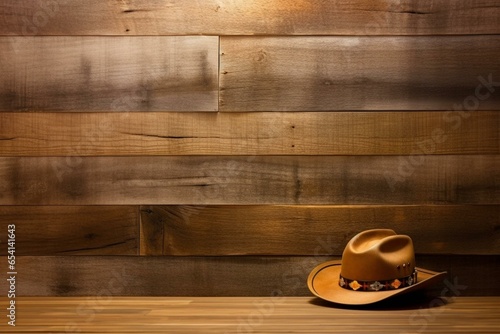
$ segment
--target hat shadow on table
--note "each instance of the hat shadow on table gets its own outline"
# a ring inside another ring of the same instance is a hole
[[[453,299],[445,296],[436,296],[434,292],[423,289],[405,294],[399,295],[374,303],[363,305],[347,305],[330,302],[317,297],[313,298],[307,303],[321,307],[329,308],[346,309],[359,310],[382,311],[405,310],[410,310],[431,309],[445,306],[453,302]]]
[[[352,308],[395,308],[399,309],[411,307],[438,304],[443,305],[444,302],[434,303],[422,294],[422,290],[431,286],[442,280],[446,276],[447,272],[436,272],[416,266],[412,239],[408,236],[396,234],[392,229],[373,229],[359,233],[350,240],[344,250],[341,261],[328,261],[317,266],[310,273],[307,282],[310,291],[322,301],[315,301],[316,305],[323,305],[325,300],[329,306]]]

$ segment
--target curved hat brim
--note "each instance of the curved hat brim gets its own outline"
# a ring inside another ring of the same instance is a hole
[[[314,268],[309,275],[307,283],[310,291],[315,295],[320,298],[331,302],[348,305],[364,305],[373,303],[384,300],[390,297],[424,288],[434,284],[441,280],[446,276],[447,272],[436,272],[416,267],[417,273],[417,283],[411,286],[404,288],[386,291],[354,291],[343,288],[338,284],[338,280],[341,269],[341,261],[336,260],[323,263]]]

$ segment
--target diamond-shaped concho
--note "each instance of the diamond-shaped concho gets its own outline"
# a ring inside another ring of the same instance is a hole
[[[357,290],[362,286],[355,280],[350,283],[349,284],[349,285],[353,290]]]
[[[373,282],[375,283],[370,284],[370,290],[378,291],[379,290],[383,288],[384,286],[384,285],[377,281]]]
[[[391,286],[395,289],[399,288],[399,286],[403,283],[397,279],[395,279],[391,284]]]
[[[344,278],[342,276],[339,281],[339,285],[342,287],[344,287],[346,283],[345,282]]]

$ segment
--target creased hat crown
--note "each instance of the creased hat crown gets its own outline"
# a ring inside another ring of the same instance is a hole
[[[411,238],[405,235],[397,235],[393,230],[387,229],[376,229],[364,231],[358,234],[351,239],[343,252],[341,274],[345,278],[353,280],[364,281],[390,280],[411,275],[415,269],[415,261],[413,244]]]

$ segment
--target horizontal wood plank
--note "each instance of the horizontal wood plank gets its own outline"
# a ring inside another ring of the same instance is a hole
[[[37,256],[48,255],[137,255],[139,251],[139,243],[138,226],[139,220],[138,207],[128,206],[117,206],[113,207],[101,206],[79,206],[75,207],[67,206],[0,206],[0,255],[7,256],[7,229],[8,225],[14,224],[16,237],[16,255],[20,256],[29,255]]]
[[[500,113],[493,111],[476,112],[465,115],[458,112],[394,112],[283,112],[225,113],[177,113],[173,112],[123,113],[19,113],[6,112],[0,113],[0,156],[64,156],[68,155],[89,156],[156,155],[374,155],[457,154],[500,154]]]
[[[0,205],[82,205],[189,204],[194,205],[217,204],[500,204],[500,155],[422,156],[251,156],[119,157],[5,157],[0,159]]]
[[[220,111],[315,111],[338,110],[462,110],[466,113],[477,110],[500,110],[499,84],[500,80],[500,60],[498,53],[500,42],[499,36],[395,37],[364,37],[321,36],[317,37],[221,37]]]
[[[16,262],[18,277],[16,284],[16,296],[254,296],[269,296],[276,294],[287,296],[310,296],[306,283],[309,272],[318,264],[333,258],[321,256],[299,257],[254,257],[250,256],[238,257],[160,257],[118,256],[39,256],[17,257]],[[500,256],[481,256],[421,255],[416,258],[418,267],[447,272],[450,280],[466,286],[461,292],[463,296],[482,295],[500,295],[497,279],[500,274]],[[7,261],[5,257],[1,257],[0,269],[6,273]],[[0,280],[0,290],[8,291],[7,280]],[[481,275],[471,275],[471,273],[481,273]]]
[[[406,234],[412,237],[416,252],[420,254],[483,254],[500,255],[500,206],[471,205],[421,206],[410,206],[145,206],[141,208],[141,229],[143,233],[141,255],[248,255],[252,254],[269,255],[341,255],[347,241],[360,231],[373,228],[392,228],[399,234]]]
[[[173,37],[164,36],[142,37],[91,37],[73,36],[37,37],[0,37],[0,62],[2,69],[0,80],[0,111],[164,111],[168,110],[183,111],[216,111],[218,107],[218,38],[205,36]]]
[[[9,327],[6,322],[0,323],[0,330],[15,333],[69,333],[69,331],[81,333],[181,333],[185,334],[236,333],[276,334],[281,333],[312,333],[316,334],[347,333],[382,333],[386,334],[411,333],[457,334],[496,333],[500,325],[498,310],[500,306],[500,297],[461,297],[443,289],[441,293],[433,294],[414,293],[392,298],[384,302],[362,307],[352,308],[326,303],[310,297],[275,297],[267,296],[262,298],[248,297],[134,297],[19,297],[17,311],[19,316],[16,327]],[[0,304],[8,304],[7,298],[0,297]]]
[[[289,1],[283,0],[257,0],[249,2],[226,0],[187,1],[177,0],[166,2],[160,0],[103,2],[98,0],[58,1],[3,0],[0,9],[0,35],[127,35],[252,35],[256,34],[285,35],[418,35],[441,34],[499,34],[500,30],[498,23],[500,16],[500,8],[495,0],[471,0],[467,1],[437,0],[429,2],[378,0],[358,0],[354,1],[332,0]]]

